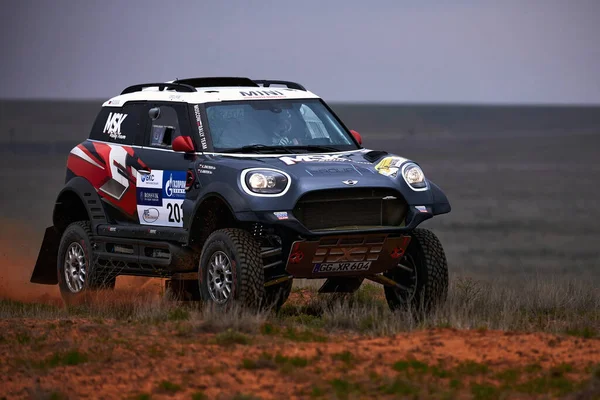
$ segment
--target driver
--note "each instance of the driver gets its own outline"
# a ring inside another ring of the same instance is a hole
[[[272,130],[273,134],[272,145],[286,146],[301,145],[301,138],[299,137],[292,121],[292,113],[288,110],[282,110],[276,116],[272,124]]]

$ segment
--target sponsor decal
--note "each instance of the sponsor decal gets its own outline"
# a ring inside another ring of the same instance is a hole
[[[108,134],[111,139],[117,140],[117,139],[121,140],[127,137],[121,133],[121,125],[128,115],[129,114],[115,113],[110,112],[108,116],[103,132],[104,133]]]
[[[145,222],[150,223],[157,221],[160,215],[158,209],[154,208],[143,209],[143,213],[142,217]]]
[[[307,170],[308,173],[312,175],[317,174],[325,175],[341,173],[356,173],[357,171],[355,168],[351,167],[347,167],[339,168],[334,167],[330,168],[311,168]]]
[[[162,206],[162,191],[159,189],[149,189],[141,188],[143,189],[138,188],[138,205],[155,206]]]
[[[180,199],[185,199],[186,191],[185,189],[186,185],[186,171],[164,171],[163,178],[163,198]]]
[[[140,223],[150,225],[183,227],[183,205],[186,193],[185,189],[186,171],[174,171],[152,170],[150,174],[138,174],[137,181],[137,209]]]
[[[272,213],[279,219],[277,220],[287,220],[288,218],[288,213],[284,211],[282,212],[276,212]]]
[[[269,97],[278,97],[285,96],[282,92],[275,90],[255,90],[251,91],[241,91],[239,92],[242,97],[262,98]]]
[[[415,207],[419,212],[423,213],[427,213],[428,211],[426,207],[427,206],[415,206]]]
[[[198,129],[198,132],[200,139],[201,146],[203,150],[207,149],[207,142],[203,128],[203,127],[199,105],[194,105],[194,112]]]
[[[155,170],[147,173],[138,172],[136,186],[139,188],[161,188],[163,177],[163,170]]]
[[[216,171],[216,167],[211,165],[203,164],[198,164],[197,173],[200,174],[212,174],[215,169]]]
[[[325,263],[315,264],[313,269],[313,273],[320,273],[343,272],[349,272],[368,271],[371,265],[371,261],[366,261],[364,262],[354,262],[332,263]]]
[[[395,177],[397,176],[399,171],[402,164],[408,160],[401,157],[385,157],[375,166],[375,170],[376,170],[381,174],[386,176]]]
[[[368,162],[364,162],[353,160],[349,158],[344,154],[325,154],[321,155],[299,155],[294,157],[286,156],[278,158],[283,162],[288,165],[293,165],[298,163],[307,162],[348,162],[369,164]]]

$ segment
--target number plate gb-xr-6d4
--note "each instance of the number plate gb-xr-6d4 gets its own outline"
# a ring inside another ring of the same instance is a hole
[[[332,276],[355,275],[369,275],[383,272],[397,265],[410,243],[410,236],[401,236],[389,237],[385,235],[359,235],[361,236],[324,237],[317,241],[297,241],[293,243],[287,262],[286,271],[295,277],[304,278],[312,278]]]

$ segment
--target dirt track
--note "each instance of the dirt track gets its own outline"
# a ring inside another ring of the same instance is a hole
[[[155,398],[170,397],[189,398],[192,393],[202,392],[209,398],[231,398],[240,392],[265,399],[300,398],[322,393],[325,397],[384,397],[399,394],[429,396],[469,396],[479,389],[490,391],[497,387],[497,395],[508,386],[526,397],[572,390],[590,377],[593,366],[600,362],[600,340],[542,334],[508,333],[493,331],[470,332],[447,329],[436,329],[376,339],[335,335],[310,337],[318,342],[297,341],[283,333],[253,336],[199,333],[175,323],[155,326],[112,322],[100,323],[80,319],[56,321],[22,320],[1,320],[0,374],[4,377],[0,392],[9,398],[24,398],[30,395],[58,393],[74,398],[118,398],[148,394]]]

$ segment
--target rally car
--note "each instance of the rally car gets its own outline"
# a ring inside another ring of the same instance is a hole
[[[131,86],[103,104],[86,140],[72,149],[68,157],[65,184],[55,202],[52,226],[47,228],[30,282],[57,285],[66,303],[76,301],[90,291],[113,288],[118,275],[162,277],[176,294],[226,307],[235,304],[253,308],[280,307],[290,294],[293,278],[324,279],[320,293],[350,293],[358,289],[365,279],[382,284],[389,307],[419,306],[428,309],[446,298],[448,282],[447,262],[439,239],[429,230],[417,228],[422,221],[450,211],[450,203],[440,188],[426,178],[418,163],[384,151],[363,148],[360,134],[347,128],[323,100],[296,82],[228,77],[207,77]]]

